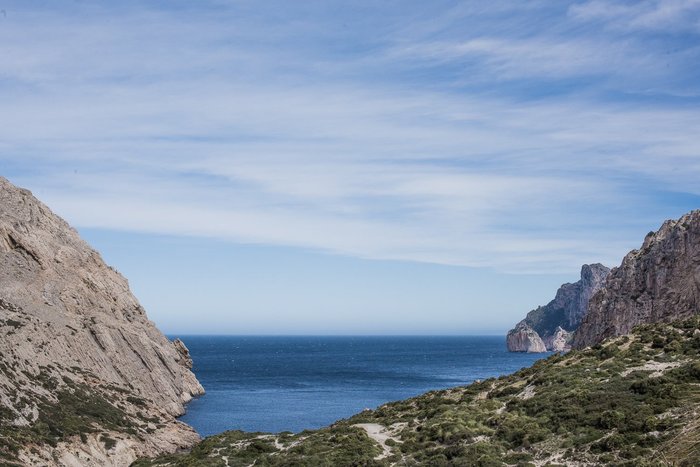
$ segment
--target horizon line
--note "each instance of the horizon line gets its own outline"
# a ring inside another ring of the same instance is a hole
[[[504,334],[257,334],[237,334],[215,333],[173,333],[169,332],[163,334],[167,337],[502,337],[506,338]]]

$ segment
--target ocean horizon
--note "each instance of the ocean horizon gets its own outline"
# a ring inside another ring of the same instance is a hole
[[[207,393],[189,403],[181,420],[194,427],[200,435],[207,436],[230,430],[241,430],[255,432],[298,432],[322,427],[366,409],[375,408],[385,403],[416,396],[429,391],[470,384],[475,381],[511,373],[529,365],[549,354],[508,353],[503,335],[464,336],[370,335],[289,335],[283,336],[243,335],[171,335],[183,340],[189,349],[194,363],[193,370]]]

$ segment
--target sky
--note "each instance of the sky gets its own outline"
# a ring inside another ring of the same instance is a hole
[[[700,0],[616,1],[351,1],[64,1],[0,0],[0,173],[36,195],[69,222],[125,276],[155,322],[167,333],[290,334],[487,334],[504,332],[535,306],[549,302],[560,283],[577,281],[581,264],[597,261],[613,267],[664,221],[700,206]]]

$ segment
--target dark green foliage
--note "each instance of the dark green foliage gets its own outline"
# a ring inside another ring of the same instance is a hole
[[[101,429],[125,432],[135,432],[132,422],[123,411],[113,405],[99,392],[83,384],[73,382],[70,378],[63,378],[63,386],[58,386],[58,381],[43,371],[33,379],[46,387],[60,387],[55,393],[58,400],[54,401],[43,397],[37,400],[38,418],[32,425],[19,427],[9,424],[15,417],[14,413],[0,404],[0,464],[6,460],[15,460],[19,449],[30,444],[47,444],[52,446],[73,436],[78,436],[86,440],[85,435]],[[103,434],[102,441],[108,449],[114,446],[115,440]]]
[[[135,467],[166,465],[183,466],[216,466],[225,464],[220,456],[227,456],[229,466],[250,466],[254,461],[256,466],[368,466],[381,466],[386,464],[373,460],[382,451],[371,442],[363,430],[354,427],[342,426],[336,426],[312,432],[303,432],[297,435],[284,434],[272,436],[259,433],[245,433],[238,431],[233,431],[207,438],[190,452],[188,456],[167,456],[154,460],[142,460],[135,463]],[[280,456],[280,452],[276,446],[275,441],[284,447],[284,456]]]
[[[104,445],[106,450],[109,450],[115,447],[117,443],[115,439],[112,438],[105,434],[100,435],[100,441],[102,441]]]
[[[133,396],[128,396],[127,399],[128,402],[138,406],[142,407],[146,406],[147,402],[147,401],[142,398]]]
[[[528,314],[525,320],[540,336],[546,336],[553,335],[559,326],[569,331],[572,331],[567,321],[565,310],[558,308],[557,309],[553,303],[539,307]]]

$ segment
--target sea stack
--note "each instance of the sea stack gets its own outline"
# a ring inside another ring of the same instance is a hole
[[[0,462],[24,465],[128,465],[138,457],[173,452],[193,445],[200,438],[191,428],[176,420],[192,397],[203,393],[203,389],[192,372],[188,351],[182,342],[171,343],[154,325],[130,290],[126,279],[104,263],[100,255],[79,237],[78,233],[31,194],[0,177],[0,430]]]
[[[613,269],[603,289],[591,299],[587,313],[575,335],[573,347],[582,348],[596,344],[609,337],[628,334],[637,324],[663,322],[684,319],[700,312],[700,210],[695,210],[678,219],[665,221],[658,231],[647,234],[640,249],[632,251],[626,255],[619,267]]]
[[[531,352],[562,351],[570,349],[573,332],[577,329],[586,313],[590,298],[602,287],[610,270],[601,264],[582,265],[579,282],[563,284],[558,290],[554,299],[545,306],[541,306],[532,311],[507,334],[506,342],[509,352]]]

